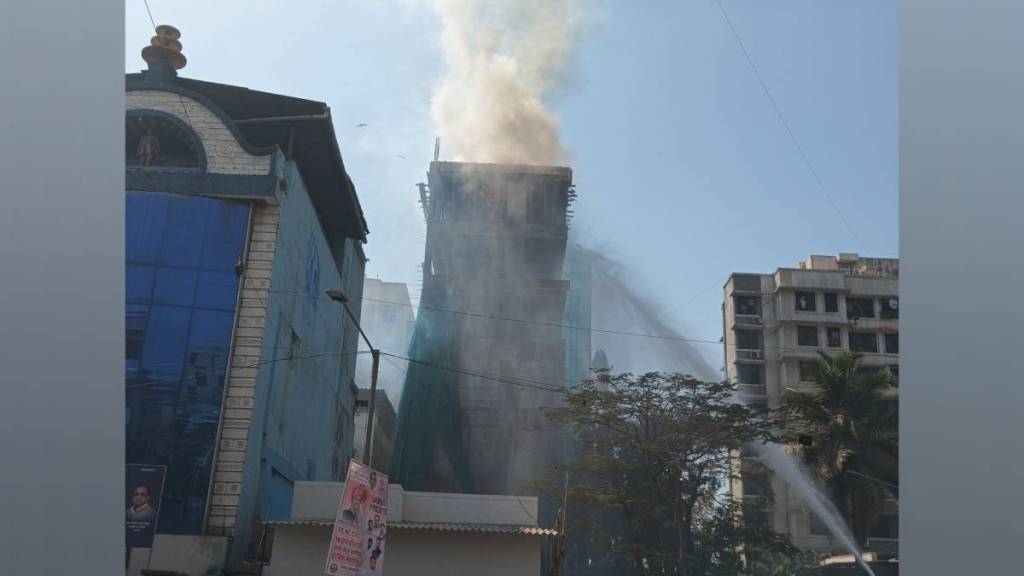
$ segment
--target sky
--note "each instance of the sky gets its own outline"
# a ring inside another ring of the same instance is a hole
[[[898,3],[887,0],[859,0],[855,2],[720,0],[800,149],[794,144],[714,0],[585,1],[584,27],[564,82],[547,102],[558,121],[579,196],[572,224],[577,239],[621,262],[637,290],[661,306],[669,323],[694,339],[717,340],[721,335],[722,286],[732,272],[771,272],[780,267],[793,267],[809,255],[851,252],[880,257],[898,257]],[[430,114],[431,93],[444,72],[437,16],[426,0],[175,0],[148,0],[155,21],[179,27],[188,64],[182,76],[326,102],[331,108],[341,152],[358,192],[369,226],[367,277],[408,283],[415,299],[418,292],[425,229],[415,184],[425,180],[436,133]],[[140,53],[154,33],[143,0],[126,0],[126,72],[145,69]],[[721,362],[721,347],[708,344],[702,351],[715,366]],[[800,148],[821,180],[824,192],[801,155]]]

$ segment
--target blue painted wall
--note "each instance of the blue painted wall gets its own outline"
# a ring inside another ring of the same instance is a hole
[[[358,311],[364,274],[364,261],[358,241],[342,238],[330,245],[324,235],[315,210],[295,165],[279,157],[278,167],[289,182],[287,191],[277,191],[280,213],[262,353],[264,365],[259,373],[232,558],[235,562],[256,550],[264,521],[289,515],[294,482],[307,480],[324,481],[343,479],[352,450],[355,388],[353,384],[357,331],[340,304],[325,298],[327,288],[341,288],[352,300],[353,308]]]

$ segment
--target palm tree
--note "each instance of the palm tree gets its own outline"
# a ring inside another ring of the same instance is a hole
[[[800,443],[803,460],[817,475],[830,492],[837,507],[844,515],[852,528],[854,536],[861,545],[866,544],[871,526],[877,519],[887,498],[898,483],[898,415],[891,377],[887,372],[858,369],[861,358],[859,354],[846,352],[832,355],[819,351],[819,360],[815,363],[814,390],[806,392],[788,390],[782,408],[791,430],[804,437]]]

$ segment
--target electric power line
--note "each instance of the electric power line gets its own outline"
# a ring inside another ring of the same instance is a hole
[[[711,340],[686,337],[634,332],[619,330],[577,326],[558,323],[507,317],[427,306],[421,303],[418,308],[424,310],[460,315],[491,320],[583,331],[596,333],[655,339],[667,341],[714,345],[719,346],[731,344],[718,340]],[[763,345],[763,348],[785,352],[807,352],[810,350],[798,347]],[[414,307],[409,303],[392,301],[362,297],[362,301],[401,306]],[[304,293],[289,291],[266,290],[270,293],[286,295],[302,296]],[[881,356],[897,356],[896,354],[878,353],[871,354]],[[762,302],[771,295],[761,295]],[[846,324],[837,322],[836,327]],[[732,343],[733,348],[737,345]]]
[[[731,20],[721,1],[715,0],[733,36],[746,59],[747,62],[768,99],[778,118],[813,177],[822,193],[834,209],[842,222],[851,234],[864,249],[865,244],[844,215],[828,191],[823,181],[810,161],[776,102]]]
[[[149,381],[139,384],[131,384],[125,386],[126,390],[130,390],[144,388],[164,384],[184,383],[202,377],[214,375],[220,372],[226,373],[232,368],[227,366],[224,369],[194,372],[192,376]],[[234,368],[255,368],[273,364],[284,361],[291,361],[335,356],[339,357],[367,353],[366,351],[350,352],[334,352],[313,354],[298,356],[288,356],[239,366]]]
[[[387,362],[399,372],[404,376],[408,376],[407,372],[400,367],[394,362],[389,358],[385,357],[385,361]]]
[[[381,352],[381,356],[388,356],[415,364],[451,373],[474,377],[479,379],[512,385],[530,389],[555,393],[562,393],[566,391],[564,384],[555,384],[513,377],[505,375],[495,375],[482,372],[473,371],[463,368],[450,367],[414,359],[399,355]]]

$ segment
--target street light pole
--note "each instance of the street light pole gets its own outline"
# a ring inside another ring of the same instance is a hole
[[[380,351],[371,347],[372,365],[370,394],[368,402],[368,410],[367,429],[365,435],[364,451],[367,467],[372,468],[373,450],[372,452],[374,430],[375,400],[376,398]]]
[[[349,306],[349,299],[339,290],[329,288],[326,292],[329,298],[342,304],[345,310],[369,348],[372,356],[371,384],[368,405],[368,412],[365,436],[363,459],[368,468],[372,468],[372,459],[373,455],[372,448],[374,416],[380,353],[378,349],[374,348]]]

